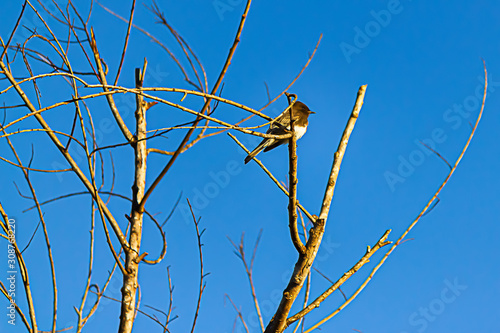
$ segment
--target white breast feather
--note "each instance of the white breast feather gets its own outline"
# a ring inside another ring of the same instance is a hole
[[[297,140],[299,139],[306,133],[307,127],[301,126],[298,126],[294,127],[296,139]],[[287,126],[286,128],[289,132],[290,130],[290,126]]]
[[[298,127],[294,127],[296,139],[298,140],[299,139],[306,133],[306,129],[308,129],[304,126],[296,126]]]

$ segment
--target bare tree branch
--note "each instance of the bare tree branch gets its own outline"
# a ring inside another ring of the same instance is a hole
[[[314,226],[310,231],[309,238],[306,244],[306,253],[300,254],[289,282],[283,293],[283,296],[276,312],[271,321],[266,328],[265,333],[283,332],[287,325],[287,317],[295,300],[297,297],[310,271],[312,265],[319,249],[324,232],[325,225],[333,195],[333,191],[335,186],[343,156],[344,156],[348,141],[353,129],[361,108],[366,88],[366,85],[359,87],[356,102],[341,139],[334,159],[319,218],[314,221]]]
[[[297,165],[296,142],[297,139],[295,133],[293,115],[293,103],[297,100],[297,96],[286,93],[288,99],[289,105],[290,129],[292,135],[289,139],[289,176],[290,180],[289,191],[289,226],[292,242],[299,254],[304,254],[306,250],[304,245],[301,240],[298,232],[298,228],[297,224],[298,220],[297,207]],[[292,96],[294,97],[292,101]]]
[[[146,104],[140,94],[136,94],[136,109],[135,113],[136,123],[136,134],[132,142],[134,150],[135,164],[135,170],[134,183],[132,187],[132,207],[129,222],[131,223],[129,241],[130,247],[125,248],[125,266],[126,270],[123,275],[122,300],[119,333],[131,333],[136,313],[136,296],[138,285],[138,273],[140,261],[146,256],[140,254],[142,235],[143,216],[144,210],[141,202],[143,199],[146,185],[147,149],[145,140],[147,128],[146,125]],[[143,69],[136,68],[135,75],[136,88],[140,89],[143,84],[147,63],[145,60]]]

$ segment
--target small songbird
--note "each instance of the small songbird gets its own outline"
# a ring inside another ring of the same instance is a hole
[[[295,134],[297,140],[303,136],[307,130],[309,114],[313,113],[303,102],[298,101],[293,104],[292,114]],[[286,134],[288,129],[290,132],[290,112],[288,108],[272,121],[269,128],[266,133],[268,134],[281,135]],[[245,165],[254,157],[263,150],[266,152],[288,142],[290,139],[282,139],[264,138],[260,144],[244,159]]]

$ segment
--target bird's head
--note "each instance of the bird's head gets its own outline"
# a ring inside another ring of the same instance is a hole
[[[299,113],[304,113],[308,116],[310,114],[315,114],[315,112],[311,111],[305,104],[299,101],[298,101],[294,103],[293,107],[294,111],[301,112]]]

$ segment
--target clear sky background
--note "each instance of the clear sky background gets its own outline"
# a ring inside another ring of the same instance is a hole
[[[253,1],[240,43],[224,81],[223,96],[258,109],[268,101],[264,81],[273,97],[284,89],[303,67],[321,34],[323,38],[313,61],[290,91],[317,113],[311,116],[308,131],[298,144],[299,201],[313,213],[318,214],[334,154],[360,85],[368,84],[364,105],[350,141],[338,181],[324,239],[315,267],[332,280],[339,279],[388,228],[393,230],[389,238],[394,241],[414,219],[448,173],[448,165],[422,147],[419,140],[430,144],[452,164],[459,155],[479,111],[484,79],[482,57],[489,72],[489,88],[484,115],[465,157],[440,197],[441,201],[407,237],[412,239],[399,247],[355,301],[322,327],[324,332],[402,333],[425,332],[500,332],[500,270],[498,265],[500,228],[499,177],[500,42],[499,4],[492,1],[324,1],[310,2],[293,0],[285,2]],[[197,332],[231,332],[236,313],[223,296],[227,293],[240,308],[252,332],[259,332],[245,271],[226,237],[238,241],[244,231],[246,248],[250,255],[259,230],[264,229],[254,265],[256,289],[266,323],[274,312],[297,257],[288,234],[287,199],[254,162],[243,165],[244,154],[226,134],[201,141],[179,158],[145,207],[163,221],[182,192],[181,204],[166,226],[168,253],[159,266],[141,266],[140,278],[143,310],[153,312],[147,305],[165,310],[169,302],[165,267],[169,266],[175,287],[173,315],[180,316],[170,326],[172,332],[189,332],[196,302],[198,283],[198,256],[194,226],[187,213],[186,198],[192,200],[197,216],[202,216],[205,270],[209,272]],[[43,206],[57,269],[59,288],[58,330],[77,323],[73,306],[78,306],[85,283],[88,261],[89,197],[78,197]],[[211,87],[221,70],[245,6],[244,0],[188,1],[158,1],[170,24],[185,38],[205,66]],[[132,87],[134,68],[149,60],[145,86],[188,87],[169,55],[137,30],[133,30],[120,84]],[[24,194],[30,193],[19,170],[1,161],[0,200],[10,216],[16,217],[19,244],[26,245],[40,218],[33,211],[22,213],[32,202],[18,196],[13,179]],[[39,230],[24,256],[29,266],[40,330],[50,330],[51,300],[50,277],[43,235]],[[114,79],[127,25],[95,4],[92,19],[100,51]],[[15,137],[24,162],[28,164],[32,141],[35,145],[34,167],[48,167],[64,162],[42,134]],[[76,177],[32,174],[41,201],[83,189]],[[116,332],[120,305],[105,299],[86,332]],[[129,196],[132,176],[130,147],[115,150],[116,192]],[[100,225],[96,230],[96,272],[92,281],[101,287],[113,262]],[[140,3],[134,21],[181,54],[174,40]],[[98,122],[112,117],[103,99],[89,103],[102,132],[102,145],[121,142],[121,132]],[[157,105],[148,111],[148,124],[153,127],[171,126],[187,119],[180,111]],[[259,156],[280,181],[286,181],[288,163],[286,146]],[[0,34],[6,41],[21,8],[19,0],[2,3]],[[337,308],[344,299],[338,291],[306,319],[307,328]],[[384,249],[341,288],[347,296],[352,294],[384,253]],[[67,97],[63,80],[46,81],[42,86],[46,103]],[[142,248],[154,258],[160,249],[159,236],[151,223],[146,223]],[[215,115],[234,123],[248,115],[221,103]],[[14,328],[6,323],[6,300],[1,298],[0,332],[25,332],[20,321]],[[109,205],[123,226],[130,208],[127,203],[114,198]],[[135,332],[160,332],[158,324],[138,314]],[[130,1],[104,0],[103,4],[124,17],[129,15]],[[133,99],[117,99],[128,126],[133,127]],[[54,126],[63,126],[73,116],[62,109],[46,115]],[[147,181],[158,175],[167,158],[152,155]],[[330,284],[314,271],[311,298],[320,294]],[[175,150],[181,133],[153,142],[162,149]],[[121,276],[116,273],[106,296],[120,298]],[[264,111],[273,117],[288,104],[284,97]],[[39,24],[29,10],[22,23],[30,28]],[[12,95],[0,96],[0,103],[17,104],[20,99]],[[259,140],[235,133],[250,148]],[[185,104],[194,108],[201,106],[199,99],[187,98]],[[4,141],[0,143],[3,156],[11,156]],[[2,263],[6,263],[6,243],[2,241]],[[111,172],[107,172],[106,189],[110,187]],[[163,95],[179,102],[180,95]],[[6,119],[13,119],[20,114],[9,113]],[[248,125],[263,123],[254,118]],[[238,322],[236,332],[244,332]],[[81,58],[75,64],[85,65]],[[0,276],[5,284],[5,271]]]

